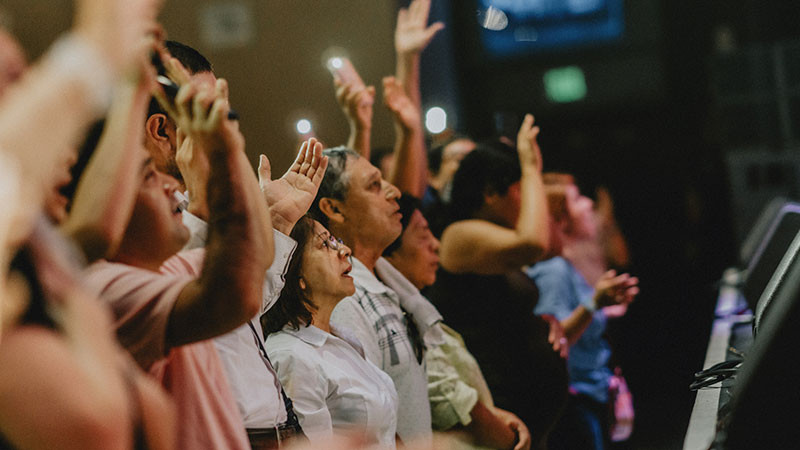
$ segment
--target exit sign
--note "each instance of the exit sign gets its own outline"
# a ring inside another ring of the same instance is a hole
[[[544,73],[543,82],[546,96],[551,102],[558,103],[569,103],[578,101],[585,98],[588,90],[585,79],[584,73],[578,66],[569,66],[565,67],[552,69]]]

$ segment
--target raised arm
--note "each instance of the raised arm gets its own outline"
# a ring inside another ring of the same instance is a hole
[[[406,94],[400,82],[394,77],[385,77],[383,81],[384,104],[393,115],[396,133],[395,152],[395,161],[388,181],[396,186],[404,193],[410,194],[417,198],[421,198],[427,185],[427,156],[425,148],[420,109],[416,106]]]
[[[80,245],[89,262],[115,253],[131,215],[139,185],[139,168],[147,156],[142,144],[142,132],[146,113],[155,78],[155,74],[146,59],[148,45],[142,45],[137,63],[118,84],[100,141],[80,180],[69,216],[61,229]]]
[[[396,70],[396,76],[417,108],[421,109],[421,100],[419,76],[420,68],[420,54],[429,44],[437,32],[444,28],[444,23],[438,22],[427,26],[431,0],[413,0],[408,8],[401,8],[398,13],[397,24],[395,32]]]
[[[533,126],[534,120],[533,115],[527,114],[518,133],[517,150],[521,167],[520,190],[520,212],[515,228],[509,228],[484,220],[466,220],[454,223],[444,231],[441,241],[440,254],[442,267],[453,273],[503,274],[535,262],[545,254],[549,244],[549,234],[548,211],[541,175],[541,153],[536,139],[540,129]]]
[[[172,105],[161,93],[157,97],[165,109],[174,119],[178,127],[191,140],[196,151],[202,151],[208,162],[209,172],[206,192],[209,215],[209,235],[203,269],[199,278],[186,286],[181,292],[169,319],[166,342],[169,348],[218,336],[237,327],[257,314],[261,304],[261,288],[265,273],[273,258],[272,226],[267,208],[254,173],[244,152],[244,140],[235,121],[228,120],[227,82],[218,79],[215,90],[203,89],[202,84],[184,83]],[[169,59],[166,66],[173,72],[186,74],[175,59]]]
[[[371,133],[375,92],[374,86],[363,87],[358,83],[345,83],[338,75],[334,75],[334,84],[336,91],[336,98],[349,123],[350,131],[347,146],[355,150],[362,156],[369,159],[371,151]],[[348,63],[347,67],[353,70],[352,66]]]
[[[18,83],[7,91],[0,104],[0,150],[14,158],[26,181],[20,188],[22,223],[15,231],[20,235],[26,234],[29,227],[30,217],[38,212],[49,184],[48,178],[62,151],[79,141],[89,124],[105,112],[118,71],[127,66],[136,54],[136,48],[158,13],[161,0],[137,0],[133,1],[111,0],[82,0],[77,2],[75,24],[71,32],[60,40]]]

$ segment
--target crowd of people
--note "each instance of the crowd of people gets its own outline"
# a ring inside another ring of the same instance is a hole
[[[604,193],[596,204],[581,193],[570,174],[545,173],[533,115],[524,116],[517,136],[478,142],[463,134],[429,144],[421,121],[420,55],[444,24],[429,24],[430,0],[415,0],[398,12],[395,34],[397,73],[382,79],[383,104],[394,117],[396,141],[392,150],[371,152],[371,129],[377,91],[351,72],[334,72],[333,92],[351,126],[347,145],[327,148],[313,137],[302,143],[290,169],[273,180],[268,155],[261,155],[256,171],[249,162],[236,113],[229,107],[227,82],[215,75],[211,62],[189,45],[167,40],[157,21],[161,0],[76,0],[74,26],[56,41],[41,59],[30,64],[12,34],[0,28],[0,194],[7,208],[0,221],[0,449],[164,449],[385,448],[604,449],[610,444],[610,348],[603,335],[607,320],[622,316],[638,292],[638,279],[608,269],[626,266],[628,253]]]

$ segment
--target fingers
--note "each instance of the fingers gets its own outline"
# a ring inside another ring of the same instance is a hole
[[[259,180],[259,184],[262,185],[267,182],[271,181],[271,165],[269,159],[264,154],[260,154],[259,157],[258,174]]]

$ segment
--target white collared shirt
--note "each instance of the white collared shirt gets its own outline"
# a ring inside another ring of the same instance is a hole
[[[275,372],[262,358],[252,330],[247,323],[238,328],[213,340],[227,375],[229,383],[246,428],[273,428],[287,421],[286,411]],[[267,272],[262,291],[262,302],[260,314],[250,320],[258,334],[260,341],[265,342],[259,319],[276,301],[285,283],[284,276],[292,255],[297,245],[295,241],[277,230],[273,230],[275,253],[273,261]],[[188,245],[205,246],[208,223],[184,210],[183,221],[192,234]]]
[[[354,280],[356,290],[355,294],[342,300],[333,311],[330,321],[337,326],[352,331],[363,347],[367,359],[388,374],[394,382],[399,398],[397,433],[404,442],[418,442],[424,445],[432,437],[430,408],[428,400],[427,379],[424,362],[419,363],[409,338],[404,316],[398,295],[384,284],[356,258],[352,257],[353,268],[350,274]]]
[[[389,376],[359,354],[350,342],[353,338],[332,327],[333,335],[312,325],[295,330],[289,327],[268,336],[266,345],[268,353],[289,396],[292,400],[303,430],[312,443],[318,440],[322,442],[339,430],[358,431],[363,430],[368,444],[376,444],[384,448],[395,448],[398,397],[392,380]]]

